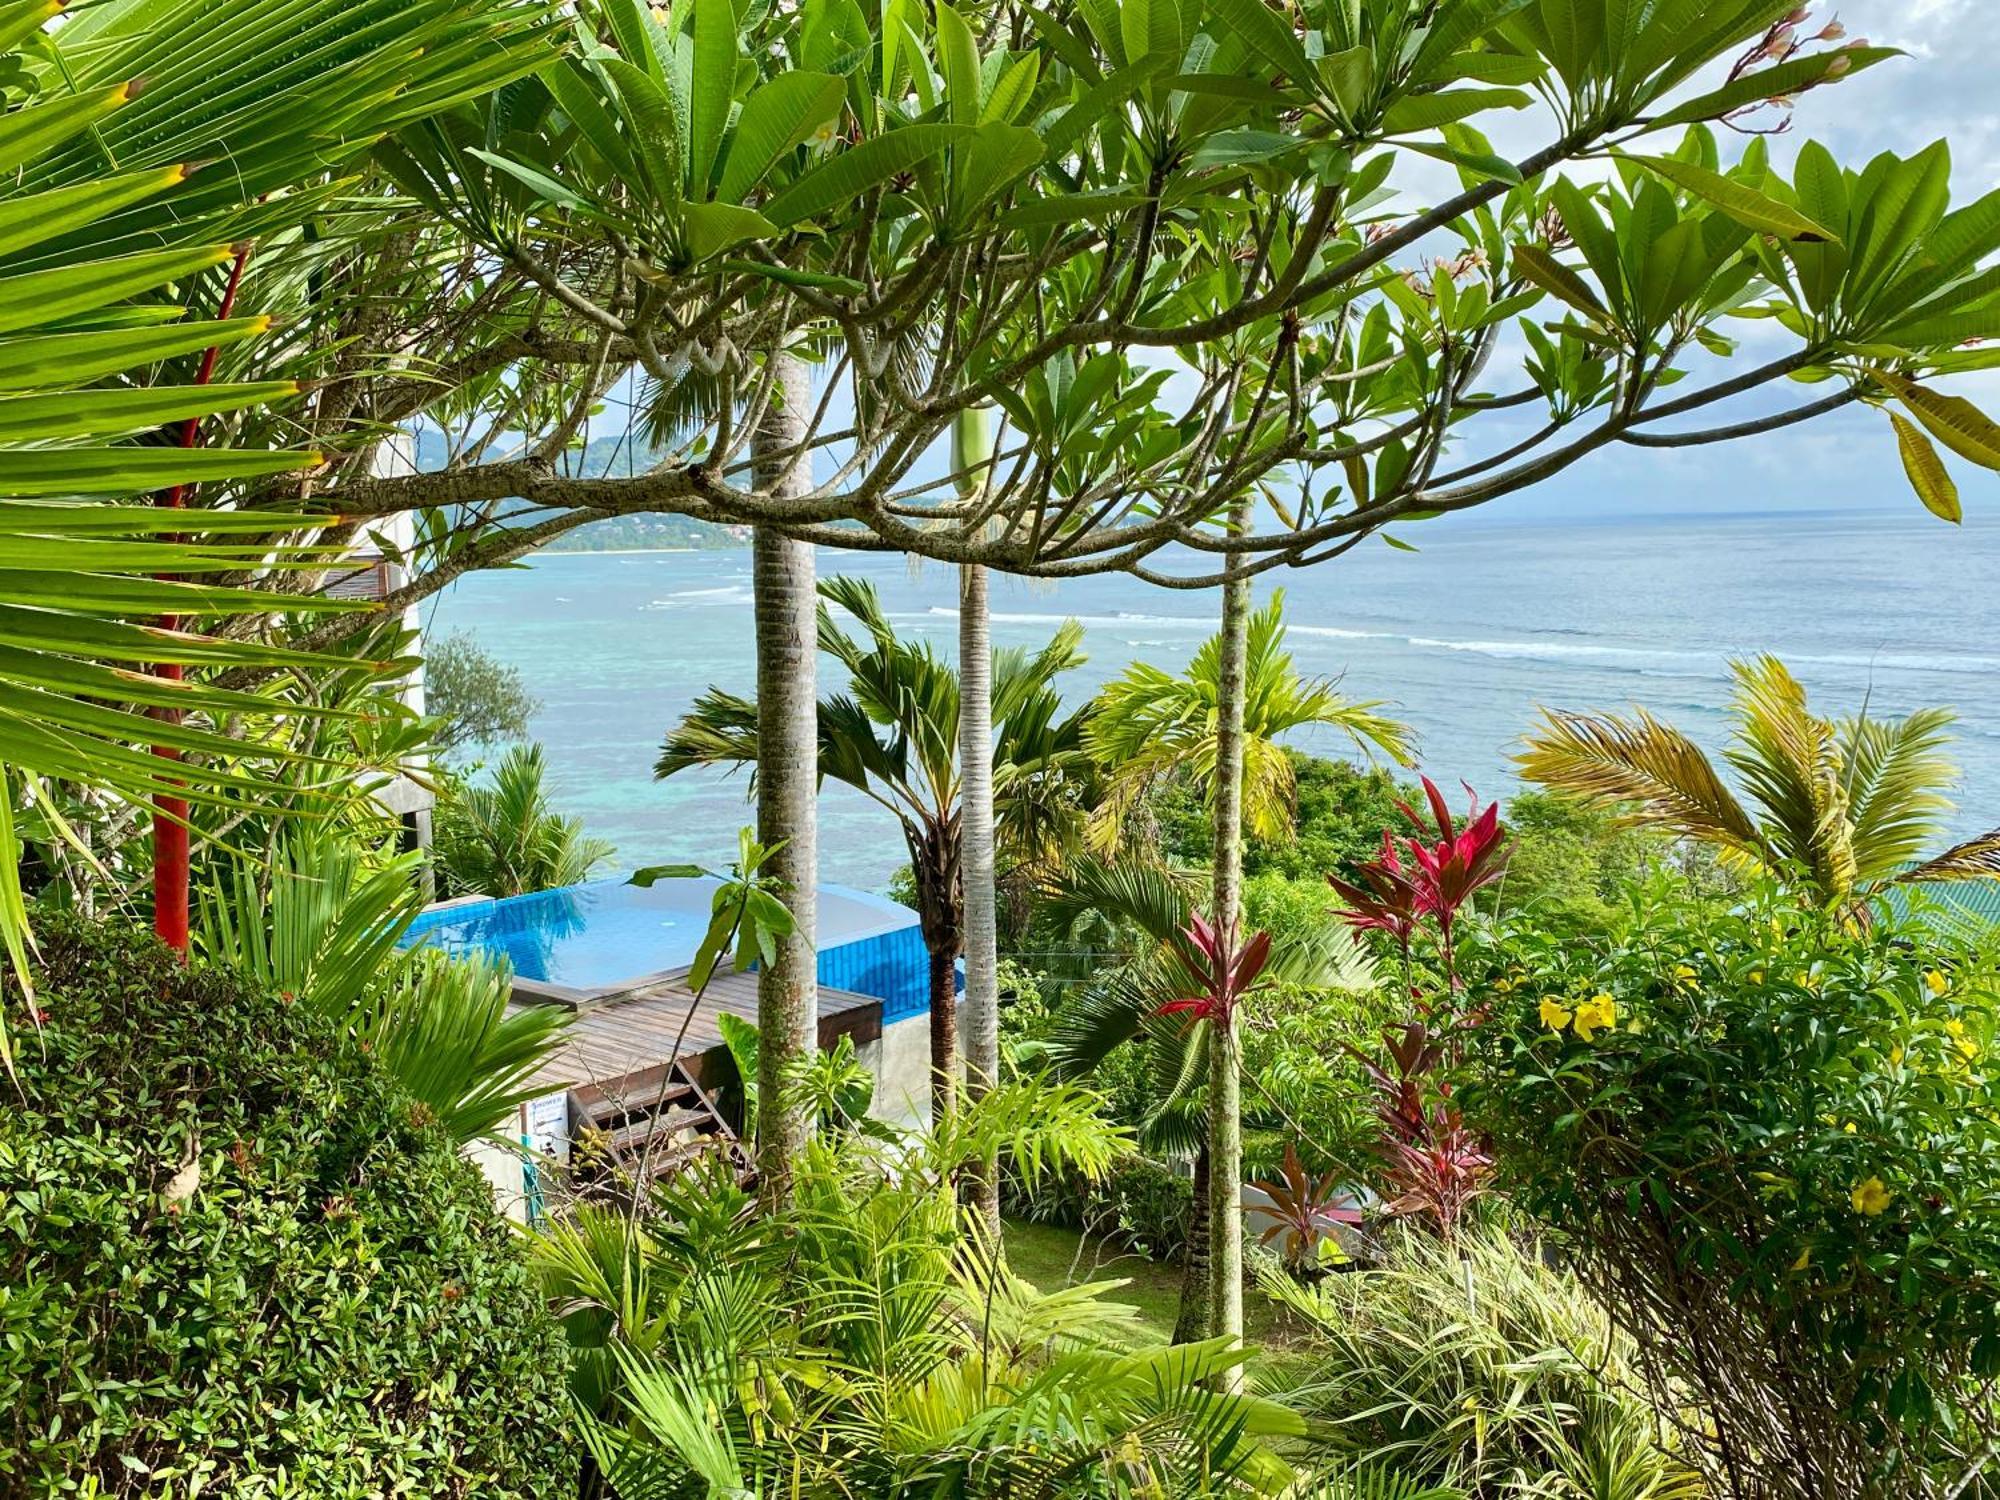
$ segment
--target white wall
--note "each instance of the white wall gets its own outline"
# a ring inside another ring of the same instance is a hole
[[[877,1078],[871,1116],[906,1128],[923,1128],[929,1124],[931,1083],[931,1056],[928,1013],[885,1024],[880,1039],[857,1048],[857,1057]]]

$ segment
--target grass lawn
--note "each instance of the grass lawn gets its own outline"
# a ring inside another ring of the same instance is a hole
[[[1145,1329],[1163,1343],[1171,1338],[1178,1308],[1181,1273],[1177,1266],[1166,1265],[1065,1228],[1010,1219],[1005,1226],[1008,1262],[1013,1272],[1045,1291],[1074,1283],[1122,1279],[1128,1282],[1106,1298],[1138,1309]],[[1263,1347],[1283,1346],[1290,1341],[1280,1311],[1254,1287],[1245,1289],[1246,1339]]]

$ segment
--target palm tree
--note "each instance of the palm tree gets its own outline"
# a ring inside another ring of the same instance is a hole
[[[1207,1036],[1162,1008],[1194,991],[1202,979],[1186,936],[1194,906],[1190,881],[1147,861],[1129,860],[1106,864],[1083,857],[1072,862],[1046,893],[1043,913],[1061,931],[1087,915],[1112,919],[1137,932],[1142,941],[1130,958],[1078,989],[1064,1005],[1039,1050],[1055,1078],[1084,1079],[1118,1048],[1129,1043],[1144,1048],[1152,1094],[1139,1129],[1140,1144],[1149,1150],[1193,1160],[1193,1197],[1175,1343],[1198,1341],[1211,1332],[1212,1222],[1208,1084],[1212,1062]],[[1278,983],[1365,990],[1377,983],[1371,960],[1330,921],[1310,940],[1275,945],[1264,974]]]
[[[1328,680],[1300,678],[1285,647],[1281,591],[1253,615],[1247,578],[1232,578],[1223,586],[1222,629],[1201,647],[1181,677],[1138,662],[1101,693],[1086,736],[1092,752],[1106,768],[1110,786],[1093,823],[1092,842],[1103,852],[1120,844],[1126,817],[1149,788],[1171,774],[1190,774],[1205,791],[1215,830],[1212,908],[1222,931],[1233,931],[1240,917],[1242,841],[1246,830],[1264,839],[1285,839],[1292,834],[1296,792],[1292,763],[1279,740],[1286,732],[1316,723],[1338,727],[1364,749],[1377,749],[1406,764],[1410,758],[1407,728],[1377,711],[1379,703],[1348,700]],[[1209,1317],[1216,1332],[1241,1333],[1240,1109],[1239,1042],[1225,1025],[1210,1030],[1210,1064],[1209,1141],[1196,1163],[1211,1196]],[[1239,529],[1248,524],[1247,506],[1233,509],[1230,526]]]
[[[790,1080],[817,1044],[817,824],[814,711],[816,682],[814,591],[815,557],[811,545],[760,526],[752,536],[757,702],[751,713],[758,843],[770,851],[765,868],[792,914],[791,928],[774,940],[772,955],[758,970],[759,1059],[757,1136],[760,1195],[768,1207],[783,1201],[811,1126],[809,1116],[790,1098]],[[799,495],[812,487],[811,459],[805,441],[812,392],[807,365],[795,352],[772,350],[774,391],[752,437],[756,485],[771,496]]]
[[[584,834],[582,820],[557,814],[550,806],[544,784],[545,758],[540,744],[513,745],[496,765],[491,783],[460,788],[440,807],[435,836],[435,853],[450,894],[476,893],[504,897],[578,884],[615,851],[610,843]]]
[[[1958,768],[1944,751],[1954,717],[1947,709],[1923,709],[1893,723],[1858,715],[1834,721],[1810,713],[1804,689],[1777,658],[1732,662],[1734,732],[1723,761],[1738,774],[1747,803],[1731,790],[1715,763],[1686,735],[1639,707],[1631,717],[1547,710],[1517,761],[1524,778],[1621,814],[1633,826],[1653,827],[1718,847],[1726,863],[1797,880],[1827,907],[1846,907],[1892,886],[2000,876],[2000,828],[1923,859],[1922,854],[1939,836]]]
[[[1106,854],[1121,841],[1126,821],[1147,790],[1173,774],[1188,774],[1203,788],[1212,813],[1218,804],[1223,638],[1219,633],[1204,644],[1179,676],[1147,663],[1134,663],[1101,693],[1090,719],[1086,744],[1106,770],[1109,785],[1091,825],[1091,841],[1098,853]],[[1323,724],[1345,732],[1363,751],[1380,752],[1405,765],[1413,763],[1408,727],[1379,712],[1380,702],[1357,702],[1338,692],[1329,679],[1300,677],[1284,645],[1283,592],[1275,591],[1266,607],[1249,614],[1245,624],[1242,771],[1242,825],[1259,839],[1283,840],[1291,835],[1296,793],[1293,766],[1280,741],[1289,731]]]
[[[896,637],[870,584],[836,577],[820,584],[819,647],[846,669],[850,690],[821,699],[818,708],[818,772],[855,788],[897,817],[910,857],[921,927],[929,953],[934,1106],[948,1109],[955,1094],[957,960],[964,934],[958,672],[927,644]],[[994,789],[997,837],[1014,858],[1033,858],[1060,844],[1079,820],[1077,784],[1090,779],[1091,764],[1083,749],[1083,709],[1064,714],[1052,679],[1081,662],[1081,629],[1070,622],[1039,650],[1007,649],[993,653]],[[759,703],[711,688],[667,737],[654,771],[661,779],[699,765],[759,764]],[[830,606],[836,606],[863,626],[859,640],[842,628]]]

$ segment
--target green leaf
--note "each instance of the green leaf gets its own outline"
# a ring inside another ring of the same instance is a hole
[[[1608,312],[1584,279],[1539,245],[1517,245],[1511,252],[1511,265],[1526,279],[1599,322],[1608,321]]]
[[[739,203],[779,159],[813,136],[823,126],[837,117],[845,97],[846,80],[832,74],[801,72],[783,73],[749,94],[741,109],[717,191],[719,201]]]
[[[0,397],[0,443],[48,441],[73,438],[115,436],[141,432],[183,420],[281,400],[299,392],[296,381],[265,381],[187,386],[137,387]],[[169,529],[186,530],[185,523]]]
[[[919,124],[899,128],[859,143],[811,169],[764,205],[764,214],[778,227],[787,227],[837,208],[851,208],[864,193],[918,166],[970,132],[964,127],[945,124]]]
[[[1302,87],[1313,87],[1318,77],[1288,13],[1279,12],[1261,0],[1208,0],[1207,8],[1213,34],[1235,38],[1276,72]]]
[[[263,334],[271,325],[268,317],[249,317],[218,321],[185,323],[162,327],[46,335],[0,341],[0,391],[14,391],[85,382],[138,366],[216,346],[226,346]]]
[[[1478,177],[1519,184],[1524,180],[1517,166],[1505,157],[1494,153],[1464,150],[1445,144],[1422,142],[1404,143],[1401,148],[1461,167]]]
[[[0,450],[0,493],[23,497],[94,493],[126,493],[159,489],[175,484],[264,476],[309,467],[322,461],[322,455],[312,452],[126,446],[103,448],[57,448]]]
[[[738,54],[736,15],[733,0],[692,0],[693,63],[687,129],[689,148],[689,196],[705,199],[731,106]]]
[[[677,863],[642,867],[633,871],[625,883],[642,888],[650,888],[662,880],[699,878],[709,873],[703,867],[690,863]]]
[[[1630,158],[1691,193],[1753,231],[1772,234],[1786,241],[1839,244],[1839,238],[1832,230],[1799,212],[1737,181],[1697,165],[1673,158],[1634,156]]]
[[[1467,88],[1404,97],[1393,102],[1384,113],[1382,127],[1385,134],[1394,135],[1414,133],[1457,122],[1490,109],[1519,109],[1532,102],[1532,96],[1521,90],[1512,88]]]
[[[976,126],[981,118],[981,90],[980,61],[976,41],[967,23],[949,4],[939,3],[936,7],[936,45],[938,66],[942,78],[951,121],[959,125]]]
[[[1717,119],[1770,98],[1792,95],[1821,82],[1839,64],[1839,76],[1849,76],[1893,56],[1904,55],[1899,48],[1870,47],[1844,49],[1803,57],[1748,73],[1719,88],[1682,103],[1648,122],[1648,128],[1659,129]]]
[[[686,246],[691,261],[697,263],[746,243],[771,237],[780,232],[780,226],[761,213],[730,203],[689,203],[683,206]]]
[[[130,85],[121,83],[115,87],[56,97],[18,109],[0,119],[0,173],[11,173],[125,104],[132,94]]]
[[[1928,432],[1955,453],[1983,467],[2000,472],[2000,426],[1964,398],[1938,393],[1890,371],[1871,371],[1874,379],[1891,390]]]
[[[1962,507],[1957,487],[1930,440],[1904,417],[1892,412],[1890,418],[1897,437],[1900,457],[1912,487],[1928,511],[1953,525],[1962,523]]]

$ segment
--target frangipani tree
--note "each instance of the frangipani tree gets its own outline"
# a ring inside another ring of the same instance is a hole
[[[1518,760],[1523,777],[1620,813],[1634,826],[1649,826],[1718,847],[1724,860],[1744,869],[1794,878],[1821,904],[1841,908],[1892,886],[2000,877],[2000,828],[1925,857],[1942,835],[1957,767],[1945,750],[1954,716],[1946,709],[1926,709],[1894,721],[1855,715],[1834,721],[1810,712],[1804,689],[1777,658],[1734,662],[1733,733],[1723,761],[1738,774],[1744,795],[1740,799],[1708,755],[1683,733],[1640,708],[1630,716],[1547,710]]]
[[[439,369],[484,369],[502,413],[440,473],[373,477],[353,458],[330,464],[318,496],[349,519],[417,509],[440,517],[400,603],[553,532],[606,515],[665,509],[835,546],[880,547],[1052,577],[1121,569],[1175,587],[1233,580],[1220,706],[1233,723],[1245,583],[1255,571],[1331,560],[1377,535],[1518,494],[1618,445],[1683,446],[1747,439],[1858,404],[1884,407],[1923,502],[1948,517],[1959,505],[1947,457],[2000,468],[2000,428],[1936,382],[1987,365],[2000,302],[1983,264],[2000,245],[2000,194],[1953,209],[1943,146],[1850,169],[1811,145],[1781,171],[1757,136],[1726,157],[1711,127],[1765,118],[1892,55],[1806,24],[1792,0],[1311,0],[1084,0],[1066,13],[1004,0],[978,13],[908,0],[737,8],[730,0],[596,0],[536,77],[398,143],[399,184],[465,238],[468,263],[496,266]],[[657,447],[634,474],[576,475],[563,460],[595,401],[630,371],[650,390]],[[960,414],[990,404],[1006,419],[974,475],[944,456]],[[1497,119],[1528,121],[1539,144],[1506,158],[1485,131]],[[1414,199],[1408,164],[1444,162],[1455,185]],[[1233,826],[1234,735],[1223,733],[1221,817]],[[1237,524],[1260,496],[1279,526]],[[1759,319],[1754,359],[1729,333]]]

